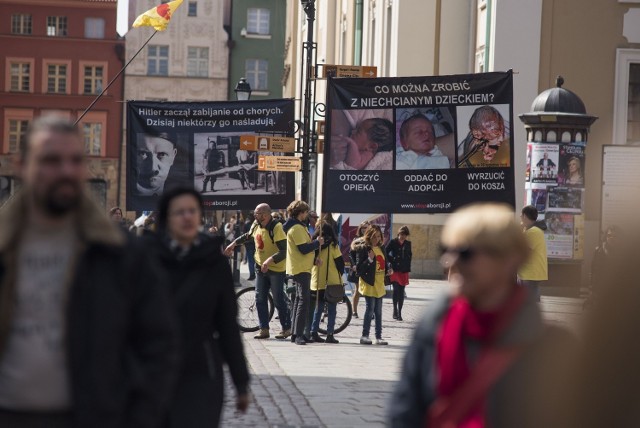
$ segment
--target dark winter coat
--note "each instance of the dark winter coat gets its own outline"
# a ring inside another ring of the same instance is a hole
[[[125,237],[90,200],[82,200],[76,222],[80,245],[76,255],[75,272],[70,279],[67,309],[67,352],[71,386],[73,427],[82,428],[158,427],[167,410],[178,367],[178,337],[174,312],[170,303],[167,284],[138,245]],[[26,196],[21,196],[3,210],[0,220],[0,359],[10,331],[14,306],[17,247],[27,214]]]
[[[364,239],[353,240],[351,248],[355,252],[356,272],[357,276],[363,280],[366,283],[373,286],[375,284],[376,268],[377,261],[374,259],[373,261],[369,261],[368,254],[372,248],[368,245]],[[389,266],[385,259],[385,274],[387,273]]]
[[[552,359],[547,352],[572,344],[572,337],[563,331],[545,328],[535,299],[530,294],[505,331],[498,340],[498,346],[523,346],[525,350],[489,391],[486,401],[487,425],[494,428],[529,427],[543,427],[536,418],[545,416],[535,410],[545,406],[541,403],[548,397],[556,397],[548,391],[537,394],[533,392],[545,389],[546,376],[551,373]],[[424,427],[427,411],[437,398],[436,340],[441,323],[450,306],[451,296],[442,296],[435,301],[417,327],[412,341],[404,359],[401,377],[392,395],[389,407],[389,426],[395,428]],[[466,343],[467,355],[477,356],[480,351],[480,343],[470,340]]]
[[[397,238],[390,240],[386,247],[387,260],[391,265],[395,273],[396,272],[411,272],[412,251],[411,242],[407,240],[401,245],[398,239]]]
[[[352,268],[348,275],[348,280],[353,283],[358,283],[359,279],[356,268],[357,264],[357,260],[356,259],[358,250],[356,249],[362,245],[361,242],[365,242],[363,237],[355,237],[350,246],[349,257]]]
[[[237,310],[231,270],[227,260],[222,253],[222,238],[201,234],[198,239],[199,243],[195,245],[181,259],[169,246],[169,242],[158,237],[145,243],[151,248],[170,281],[174,304],[177,309],[181,331],[182,366],[170,413],[170,427],[213,427],[218,426],[223,398],[223,362],[227,363],[236,389],[239,393],[247,393],[249,376],[237,321]]]

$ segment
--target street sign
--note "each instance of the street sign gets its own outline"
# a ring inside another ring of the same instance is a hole
[[[263,171],[276,171],[295,172],[300,171],[301,167],[301,158],[296,157],[292,156],[267,156],[261,155],[258,159],[258,170]]]
[[[269,137],[265,136],[247,135],[240,135],[240,149],[250,151],[260,151],[283,152],[292,153],[296,151],[296,143],[294,138],[274,136]]]
[[[347,78],[351,77],[362,78],[373,78],[377,77],[377,67],[373,66],[362,66],[340,65],[330,65],[326,64],[322,66],[322,78],[333,77],[338,77]]]

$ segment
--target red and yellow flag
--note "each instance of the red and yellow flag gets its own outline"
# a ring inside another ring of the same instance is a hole
[[[182,4],[183,0],[174,0],[155,7],[145,12],[137,17],[133,24],[133,28],[144,26],[151,26],[158,31],[164,31],[167,27],[172,16],[175,10]]]

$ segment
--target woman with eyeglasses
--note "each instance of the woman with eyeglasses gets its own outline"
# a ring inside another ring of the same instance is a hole
[[[536,300],[525,288],[517,285],[516,272],[529,255],[529,247],[510,207],[493,204],[477,204],[462,209],[450,216],[440,238],[443,246],[442,264],[452,269],[451,280],[454,290],[431,305],[424,319],[419,323],[412,342],[405,357],[401,378],[393,394],[389,414],[391,427],[427,426],[431,428],[446,427],[493,428],[546,426],[533,424],[529,412],[535,401],[528,388],[542,378],[535,365],[537,348],[546,334]]]
[[[383,298],[386,294],[385,283],[385,276],[392,274],[392,269],[388,266],[383,246],[383,236],[380,227],[372,224],[365,232],[362,245],[356,247],[356,270],[359,277],[359,290],[361,295],[365,297],[366,307],[363,323],[362,337],[359,344],[370,345],[374,342],[369,337],[372,318],[375,314],[375,345],[385,345],[389,343],[382,339],[382,308]]]
[[[237,394],[236,408],[244,413],[249,405],[248,387],[249,377],[239,330],[236,318],[237,308],[231,271],[226,258],[222,253],[222,237],[212,237],[200,232],[203,209],[202,198],[198,192],[190,188],[174,188],[164,193],[159,201],[158,234],[154,237],[148,237],[146,242],[151,253],[163,269],[171,284],[175,306],[181,326],[182,363],[166,427],[217,427],[220,421],[223,399],[223,362],[228,365]]]

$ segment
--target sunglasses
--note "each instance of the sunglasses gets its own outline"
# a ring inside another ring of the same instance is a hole
[[[449,255],[456,256],[456,259],[462,262],[467,262],[471,260],[478,253],[478,249],[468,248],[455,248],[441,247],[441,256]]]

